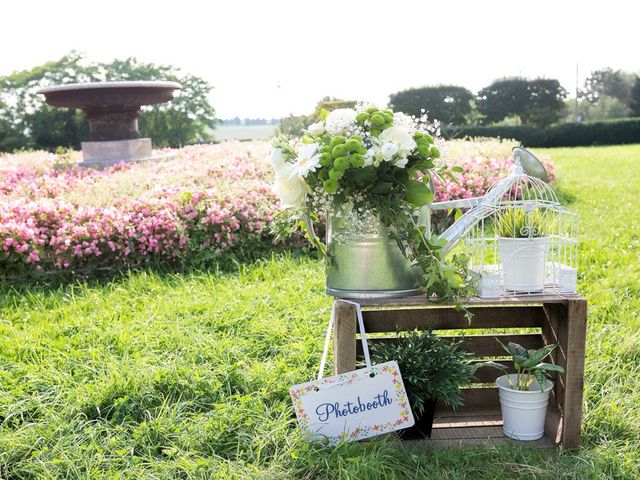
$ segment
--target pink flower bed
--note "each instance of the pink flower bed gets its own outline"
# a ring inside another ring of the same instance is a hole
[[[272,191],[270,166],[266,159],[269,147],[265,142],[244,143],[228,142],[221,145],[192,146],[180,150],[175,160],[139,165],[121,165],[101,171],[80,169],[76,166],[59,168],[54,166],[57,157],[44,153],[39,161],[21,167],[14,154],[0,158],[0,268],[4,275],[61,270],[86,272],[103,269],[119,269],[143,265],[159,259],[165,263],[183,261],[205,250],[208,255],[218,256],[239,245],[260,242],[270,245],[272,240],[265,229],[278,208]]]
[[[267,227],[278,210],[277,201],[271,190],[272,174],[267,158],[270,147],[268,142],[230,142],[214,145],[187,146],[177,152],[177,158],[169,161],[132,165],[120,165],[100,171],[69,166],[55,166],[60,159],[55,155],[39,152],[0,156],[0,277],[13,277],[45,272],[65,271],[89,274],[94,271],[124,269],[156,262],[178,264],[221,255],[237,248],[271,248],[274,240]],[[486,156],[451,155],[449,161],[466,169],[460,185],[436,180],[438,200],[482,195],[488,186],[510,169],[507,149],[499,159]],[[464,148],[473,150],[474,144],[468,141]],[[459,149],[461,142],[453,142],[452,146]]]
[[[496,140],[486,140],[481,142],[465,141],[453,141],[449,143],[447,163],[452,166],[459,166],[463,168],[465,173],[460,175],[457,183],[449,179],[443,179],[435,178],[436,193],[435,197],[436,201],[440,201],[469,198],[481,196],[498,179],[511,173],[514,163],[510,155],[510,148],[515,143],[500,142]],[[555,175],[553,165],[548,158],[544,157],[540,159],[544,164],[547,170],[550,181],[554,181]]]

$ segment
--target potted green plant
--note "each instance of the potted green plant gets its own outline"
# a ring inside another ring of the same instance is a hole
[[[398,363],[415,420],[415,426],[401,432],[403,438],[429,438],[432,431],[436,402],[439,401],[456,409],[463,404],[459,389],[472,383],[476,368],[469,360],[471,355],[460,348],[460,343],[446,340],[430,331],[401,332],[396,340],[371,345],[372,355],[376,362],[382,362],[394,360]]]
[[[498,246],[502,264],[504,283],[505,289],[516,292],[538,292],[544,290],[545,270],[548,242],[549,223],[543,213],[535,208],[510,208],[499,213],[497,218],[496,227],[498,239]]]
[[[495,379],[499,391],[504,433],[508,437],[520,440],[536,440],[543,436],[549,395],[554,383],[548,378],[549,374],[555,372],[564,373],[564,368],[558,365],[542,362],[556,347],[554,343],[535,350],[528,350],[516,343],[509,342],[506,346],[500,342],[505,349],[512,357],[516,373],[507,374]],[[487,362],[482,365],[491,366],[507,372],[507,366],[494,362]]]

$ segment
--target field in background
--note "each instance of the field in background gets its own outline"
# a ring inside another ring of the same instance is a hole
[[[218,125],[213,132],[214,138],[219,141],[233,139],[241,140],[262,139],[267,139],[273,136],[278,126],[276,125]]]
[[[76,284],[57,288],[0,286],[0,478],[45,478],[326,479],[599,479],[640,479],[640,342],[640,227],[637,213],[640,209],[640,145],[628,146],[538,150],[534,153],[551,155],[556,167],[557,185],[561,198],[580,214],[580,291],[590,300],[586,367],[583,448],[576,452],[541,451],[524,447],[476,448],[465,450],[405,450],[389,439],[329,448],[305,444],[296,428],[287,388],[315,377],[331,302],[323,293],[323,268],[316,258],[283,254],[251,264],[237,264],[234,271],[201,271],[187,275],[162,275],[148,271],[132,273],[110,283]]]

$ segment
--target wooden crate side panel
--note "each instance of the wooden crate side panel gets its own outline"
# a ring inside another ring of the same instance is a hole
[[[429,308],[385,310],[363,310],[363,317],[366,333],[403,331],[418,329],[472,329],[495,328],[533,328],[542,326],[545,316],[541,306],[505,306],[503,307],[480,307],[470,308],[474,318],[469,322],[462,313],[451,308]]]

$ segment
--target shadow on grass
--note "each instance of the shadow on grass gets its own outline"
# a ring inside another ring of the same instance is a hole
[[[111,284],[128,281],[132,275],[143,273],[159,276],[166,276],[168,281],[175,275],[188,276],[205,274],[224,275],[236,275],[248,268],[267,260],[286,255],[292,258],[315,258],[317,253],[306,247],[296,248],[279,246],[268,249],[237,249],[220,256],[203,255],[190,258],[188,262],[183,261],[179,263],[169,264],[165,261],[159,260],[137,268],[122,269],[88,269],[84,271],[69,271],[53,272],[26,277],[18,277],[7,279],[0,285],[0,307],[7,303],[11,297],[21,296],[21,302],[29,302],[27,298],[36,294],[63,293],[73,291],[79,287],[86,288],[99,288]]]
[[[568,192],[558,185],[554,185],[554,190],[561,204],[566,206],[572,204],[576,202],[577,198],[574,194]]]

